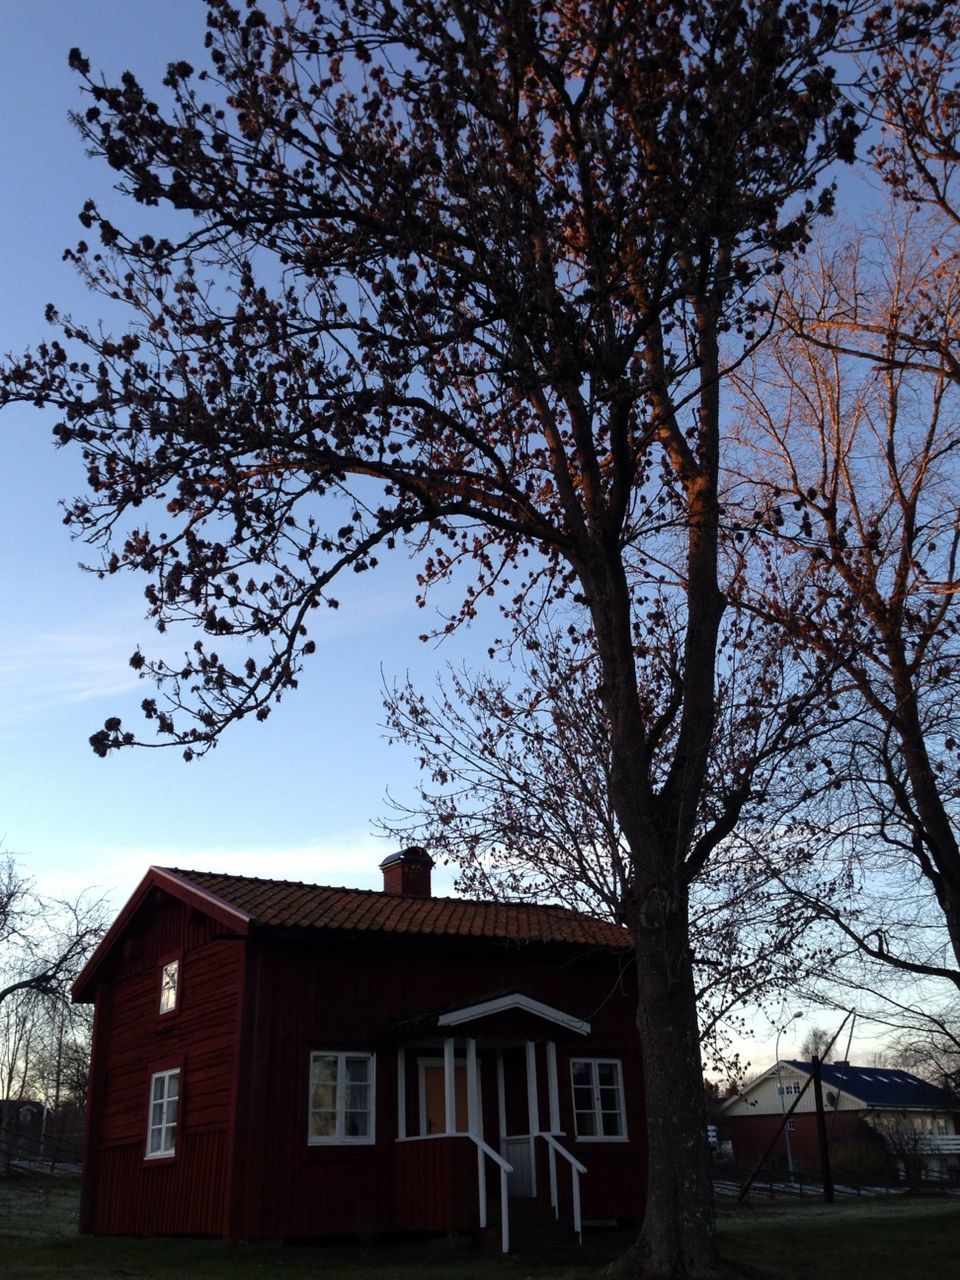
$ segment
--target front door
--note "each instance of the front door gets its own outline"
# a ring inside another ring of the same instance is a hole
[[[535,1195],[532,1161],[532,1144],[529,1135],[524,1136],[506,1137],[502,1140],[502,1154],[512,1167],[512,1171],[508,1176],[508,1193],[511,1199],[530,1198]]]
[[[420,1135],[425,1136],[431,1134],[441,1134],[446,1133],[444,1079],[444,1066],[442,1060],[420,1059]],[[455,1116],[455,1132],[468,1133],[468,1116],[466,1066],[463,1061],[456,1061],[454,1072]]]

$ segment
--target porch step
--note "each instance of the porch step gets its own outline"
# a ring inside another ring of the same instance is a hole
[[[582,1245],[570,1225],[556,1220],[550,1207],[533,1200],[510,1200],[510,1252],[523,1258],[536,1259],[557,1265],[578,1264],[585,1266],[602,1266],[623,1254],[636,1240],[639,1223],[621,1226],[592,1224],[584,1228]],[[491,1200],[488,1209],[489,1228],[485,1234],[487,1248],[493,1253],[499,1251],[499,1202]]]
[[[551,1208],[532,1200],[511,1200],[509,1206],[510,1252],[523,1256],[535,1256],[553,1262],[575,1261],[581,1255],[581,1247],[570,1225],[557,1221]],[[499,1227],[499,1201],[490,1205],[489,1221],[492,1227]]]

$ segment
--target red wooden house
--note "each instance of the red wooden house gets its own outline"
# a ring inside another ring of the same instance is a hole
[[[152,867],[75,983],[74,1000],[96,1003],[81,1229],[102,1234],[200,1234],[254,1240],[397,1231],[473,1231],[499,1219],[504,1250],[508,1247],[510,1199],[536,1200],[578,1232],[583,1220],[640,1217],[645,1200],[646,1152],[641,1072],[635,1023],[636,983],[629,940],[622,929],[563,908],[430,897],[430,858],[414,848],[384,860],[382,893]]]

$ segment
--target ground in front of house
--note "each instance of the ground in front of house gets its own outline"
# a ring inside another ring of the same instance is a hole
[[[215,1280],[219,1277],[278,1277],[282,1280],[314,1280],[319,1273],[341,1280],[524,1280],[534,1272],[538,1280],[595,1280],[604,1262],[628,1241],[622,1232],[589,1236],[585,1262],[555,1264],[538,1256],[502,1258],[495,1252],[467,1248],[450,1251],[444,1241],[366,1242],[362,1245],[252,1247],[207,1240],[80,1237],[76,1229],[79,1186],[74,1180],[61,1178],[0,1177],[0,1251],[4,1274],[18,1280],[91,1280],[118,1275],[156,1280]],[[772,1202],[721,1211],[720,1234],[725,1256],[782,1280],[884,1280],[956,1280],[956,1242],[960,1235],[960,1203],[955,1199],[898,1199],[894,1201],[864,1201],[833,1206]]]

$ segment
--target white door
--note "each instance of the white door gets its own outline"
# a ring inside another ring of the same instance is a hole
[[[502,1155],[512,1166],[512,1171],[508,1176],[508,1193],[511,1198],[528,1198],[534,1196],[534,1187],[531,1154],[531,1140],[529,1136],[516,1136],[502,1139]]]

